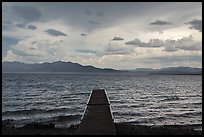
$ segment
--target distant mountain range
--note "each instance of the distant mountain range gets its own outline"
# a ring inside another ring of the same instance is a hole
[[[138,68],[134,70],[128,70],[132,72],[143,73],[158,74],[202,74],[202,68],[185,67],[184,67],[181,66],[177,67],[171,67],[159,69],[143,68]]]
[[[97,68],[93,66],[84,66],[77,63],[67,62],[58,61],[58,62],[49,63],[35,64],[27,64],[19,62],[2,62],[2,72],[118,72],[117,70],[106,68],[105,69]]]
[[[108,68],[101,69],[103,68],[97,68],[93,66],[84,66],[80,64],[76,63],[68,62],[57,61],[57,62],[50,63],[34,64],[27,64],[19,62],[2,62],[2,72],[85,72],[104,73],[126,72],[139,73],[158,74],[202,74],[202,68],[182,67],[171,67],[159,69],[143,68],[139,68],[132,70],[117,70],[109,68]]]

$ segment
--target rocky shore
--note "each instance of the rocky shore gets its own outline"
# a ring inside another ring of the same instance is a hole
[[[194,130],[191,126],[177,126],[173,125],[155,126],[150,126],[134,125],[130,123],[115,123],[116,136],[117,135],[202,135],[202,131],[198,131]],[[79,125],[73,125],[68,128],[55,128],[55,125],[51,123],[50,124],[36,123],[27,124],[27,125],[18,128],[13,126],[9,120],[4,120],[6,121],[2,121],[2,135],[77,135],[77,133]]]

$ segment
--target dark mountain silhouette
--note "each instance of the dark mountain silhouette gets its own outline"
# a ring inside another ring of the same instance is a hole
[[[35,64],[27,64],[19,62],[2,62],[2,72],[118,72],[118,70],[111,69],[107,68],[103,69],[94,67],[95,66],[84,66],[77,63],[67,62],[58,61],[58,62],[49,63]]]
[[[171,67],[159,69],[145,68],[138,68],[134,70],[117,70],[109,68],[103,68],[105,69],[99,68],[97,68],[93,66],[84,66],[77,63],[68,62],[56,61],[58,62],[48,63],[47,62],[40,64],[27,64],[19,62],[2,62],[2,72],[91,72],[100,73],[107,72],[105,73],[120,72],[130,72],[139,73],[158,74],[202,74],[202,68],[185,67],[179,66],[181,67]]]

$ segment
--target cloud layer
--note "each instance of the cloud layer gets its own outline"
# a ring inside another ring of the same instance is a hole
[[[93,65],[99,67],[110,67],[118,69],[145,67],[150,67],[155,68],[180,65],[189,66],[202,66],[202,62],[199,58],[202,57],[202,3],[182,3],[178,2],[174,3],[159,3],[145,3],[141,2],[137,3],[128,2],[120,3],[115,2],[103,3],[92,2],[88,3],[79,2],[67,3],[40,3],[36,2],[28,3],[10,3],[4,2],[2,6],[2,54],[3,52],[2,61],[19,61],[29,63],[34,63],[58,61],[71,61],[87,65]]]
[[[174,40],[168,39],[164,41],[159,39],[151,39],[150,41],[146,42],[146,43],[139,40],[140,39],[135,39],[131,41],[126,42],[125,44],[128,45],[134,45],[136,47],[153,48],[165,47],[164,51],[168,51],[171,52],[176,51],[180,49],[180,50],[193,51],[201,51],[202,49],[202,44],[203,43],[194,41],[192,35],[188,37],[184,37],[180,39],[176,40]]]

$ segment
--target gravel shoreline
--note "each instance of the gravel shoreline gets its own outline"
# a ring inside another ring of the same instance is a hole
[[[117,135],[202,135],[202,131],[198,131],[194,130],[191,126],[177,126],[173,125],[155,126],[150,126],[134,125],[130,123],[115,123],[116,136]],[[79,125],[73,125],[68,128],[55,128],[55,125],[51,123],[49,124],[38,123],[34,123],[28,124],[22,127],[18,128],[14,127],[9,121],[2,121],[2,135],[77,135]]]

